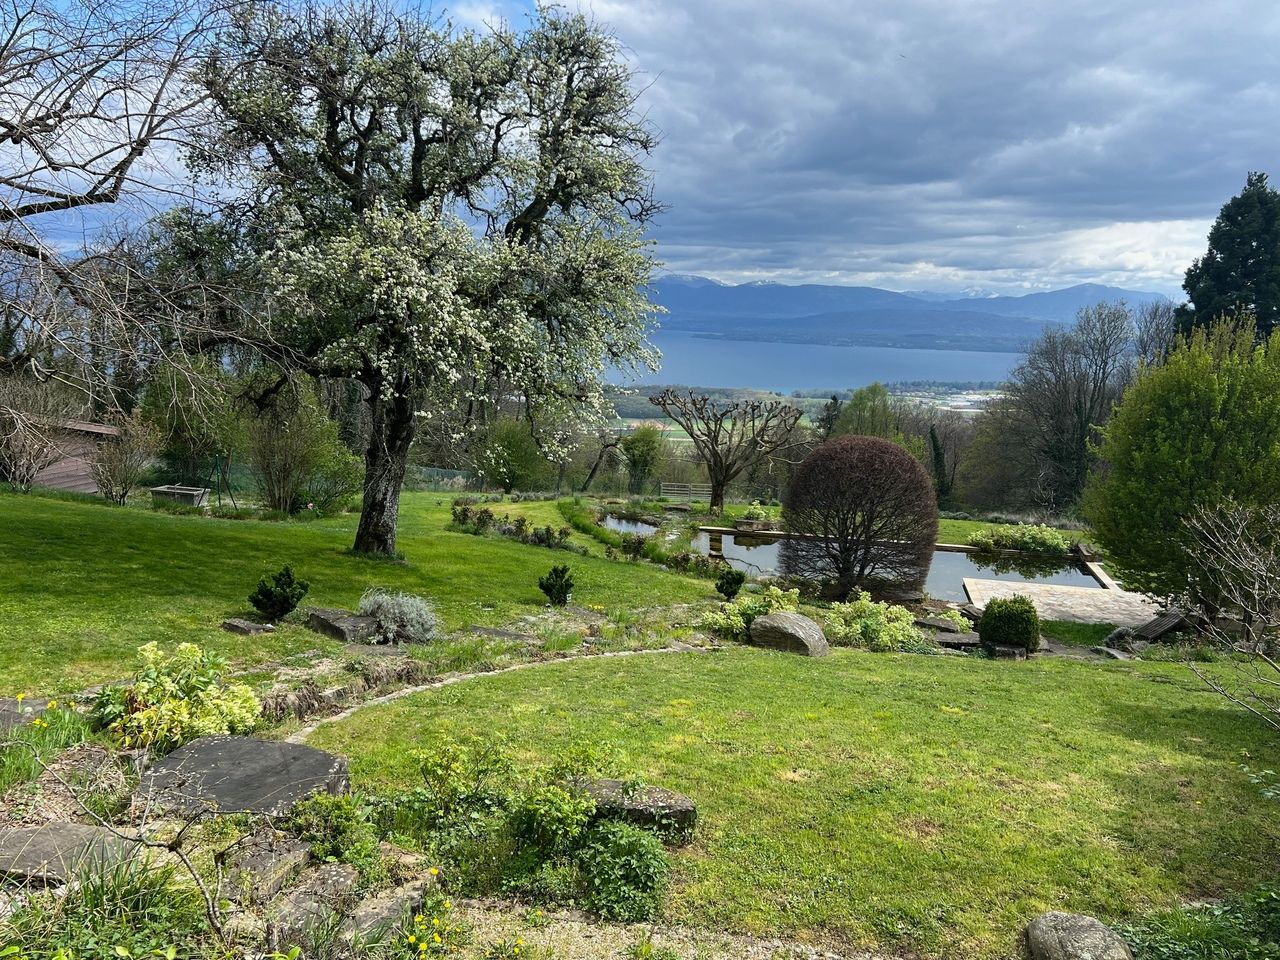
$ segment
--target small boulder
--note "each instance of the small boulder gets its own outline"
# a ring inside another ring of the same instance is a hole
[[[359,616],[349,611],[340,609],[312,607],[308,612],[307,624],[311,629],[346,643],[370,643],[375,635],[378,622],[370,617]]]
[[[226,631],[242,635],[256,635],[267,632],[274,632],[275,625],[259,623],[241,618],[228,618],[222,622],[221,627]]]
[[[810,618],[795,612],[781,611],[768,614],[753,621],[750,630],[751,640],[755,645],[812,657],[820,657],[829,654],[828,643],[820,626]]]
[[[1027,652],[1025,648],[1020,646],[993,644],[988,644],[984,648],[990,657],[997,659],[1024,660],[1027,658]]]
[[[667,843],[681,844],[689,842],[697,822],[696,806],[690,798],[665,788],[645,785],[634,787],[618,779],[577,780],[575,784],[592,797],[596,805],[595,817],[602,819],[621,820],[658,833]]]
[[[1027,928],[1027,942],[1031,960],[1132,960],[1132,953],[1119,935],[1093,917],[1080,914],[1049,912],[1035,918]]]

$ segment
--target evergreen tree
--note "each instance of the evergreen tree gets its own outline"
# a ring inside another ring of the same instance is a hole
[[[1251,315],[1256,319],[1258,337],[1266,339],[1280,318],[1280,192],[1270,187],[1266,173],[1253,172],[1248,175],[1244,190],[1224,205],[1209,233],[1209,246],[1205,255],[1195,261],[1187,271],[1183,286],[1192,305],[1182,313],[1183,330],[1207,326],[1224,316]]]

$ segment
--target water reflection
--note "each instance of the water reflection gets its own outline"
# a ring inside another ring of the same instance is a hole
[[[1077,587],[1100,588],[1098,581],[1084,568],[1052,558],[1002,555],[995,556],[935,550],[925,588],[931,598],[967,602],[963,586],[964,577],[1015,582],[1047,583]],[[692,540],[693,549],[705,555],[723,558],[732,566],[754,576],[774,575],[780,570],[781,542],[787,538],[757,534],[699,531]]]
[[[659,532],[659,527],[646,522],[618,517],[611,514],[606,514],[601,521],[601,525],[608,529],[623,533],[639,534],[643,536],[651,536]]]

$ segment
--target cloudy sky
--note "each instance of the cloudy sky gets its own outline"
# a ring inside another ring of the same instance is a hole
[[[870,284],[897,289],[961,289],[972,286],[1008,292],[1097,281],[1176,294],[1185,268],[1204,248],[1208,224],[1253,168],[1280,175],[1280,4],[1272,0],[712,0],[576,0],[617,33],[646,88],[642,104],[664,139],[654,159],[659,197],[670,206],[654,234],[668,269],[734,281],[762,279]],[[521,20],[520,0],[452,6],[459,21]]]

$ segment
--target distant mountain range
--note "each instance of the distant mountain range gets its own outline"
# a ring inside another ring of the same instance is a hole
[[[1165,295],[1088,283],[1059,290],[1016,296],[987,295],[978,290],[965,297],[929,292],[900,293],[872,287],[759,282],[731,285],[700,276],[669,275],[658,278],[652,285],[652,298],[669,312],[660,319],[663,330],[688,333],[707,338],[959,350],[1020,351],[1047,326],[1070,323],[1081,308],[1107,301],[1123,300],[1132,306],[1151,301],[1168,301]]]

